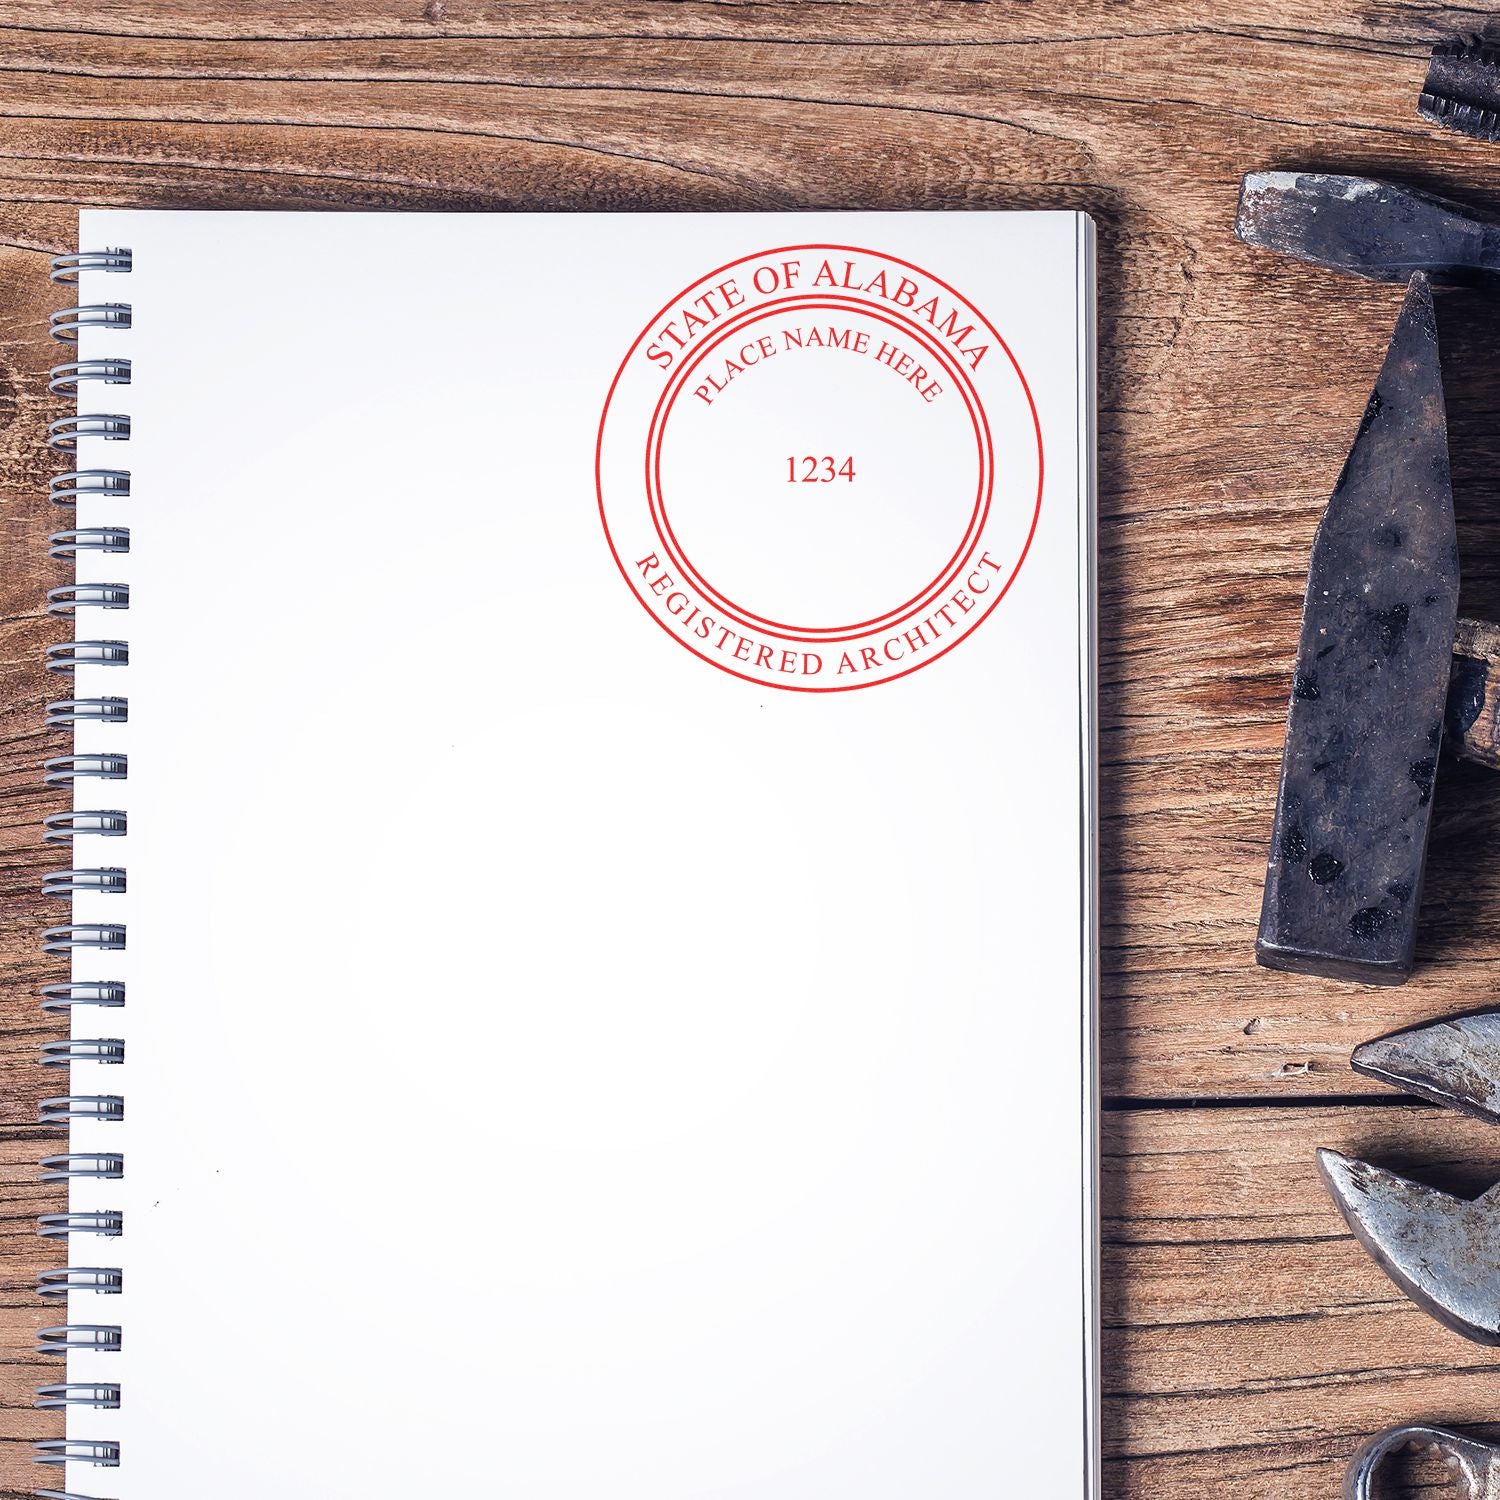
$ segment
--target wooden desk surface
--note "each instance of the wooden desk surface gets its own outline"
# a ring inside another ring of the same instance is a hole
[[[319,6],[284,0],[0,0],[0,717],[0,955],[4,976],[0,1073],[0,1497],[33,1488],[29,1441],[60,1429],[30,1408],[30,1387],[59,1374],[31,1353],[33,1330],[54,1319],[31,1289],[49,1255],[34,1235],[34,1214],[53,1203],[34,1166],[57,1137],[34,1124],[43,1092],[35,985],[62,972],[39,956],[42,816],[62,803],[40,792],[44,645],[61,634],[40,607],[48,583],[45,422],[61,408],[46,395],[48,255],[72,247],[79,205],[469,210],[1076,207],[1100,224],[1105,1020],[1105,1492],[1112,1497],[1330,1497],[1356,1440],[1389,1421],[1500,1421],[1500,1361],[1415,1312],[1350,1242],[1314,1177],[1316,1143],[1425,1165],[1471,1186],[1500,1177],[1500,1132],[1385,1096],[1346,1068],[1351,1044],[1405,1022],[1487,1003],[1500,969],[1500,864],[1484,858],[1500,827],[1500,779],[1466,768],[1440,778],[1418,977],[1394,992],[1274,975],[1255,968],[1251,954],[1307,546],[1366,399],[1401,293],[1250,253],[1231,234],[1238,178],[1245,169],[1302,166],[1400,176],[1500,214],[1500,149],[1428,128],[1414,110],[1431,42],[1486,21],[1482,9],[1405,0],[1022,4],[534,3],[398,0]],[[1467,613],[1500,611],[1500,302],[1465,292],[1440,303]],[[204,310],[203,365],[213,365],[214,310]]]

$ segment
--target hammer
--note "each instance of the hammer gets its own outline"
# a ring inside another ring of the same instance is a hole
[[[1457,617],[1459,573],[1438,341],[1429,278],[1450,282],[1500,273],[1500,232],[1450,203],[1397,185],[1331,174],[1261,173],[1244,178],[1236,227],[1242,241],[1371,279],[1408,281],[1407,295],[1358,431],[1318,529],[1309,570],[1256,955],[1264,966],[1363,982],[1401,984],[1411,972],[1440,748],[1500,769],[1500,627]]]

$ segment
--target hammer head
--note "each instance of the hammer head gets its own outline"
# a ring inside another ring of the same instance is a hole
[[[1256,954],[1264,966],[1367,982],[1401,983],[1411,970],[1456,621],[1458,560],[1435,318],[1426,278],[1413,278],[1362,423],[1318,529],[1311,558]]]
[[[1318,1164],[1323,1180],[1350,1229],[1372,1257],[1407,1295],[1440,1321],[1467,1338],[1486,1345],[1500,1345],[1500,1204],[1494,1190],[1470,1202],[1335,1151],[1319,1150]]]
[[[1467,282],[1497,269],[1495,230],[1460,206],[1401,185],[1368,178],[1321,173],[1262,172],[1243,177],[1235,230],[1240,240],[1324,267],[1380,281],[1406,282],[1416,270],[1442,281]]]

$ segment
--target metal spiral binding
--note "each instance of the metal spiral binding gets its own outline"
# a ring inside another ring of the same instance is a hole
[[[118,1409],[120,1402],[120,1386],[108,1383],[75,1383],[50,1385],[38,1388],[34,1405],[39,1409],[57,1409],[73,1406],[86,1406],[98,1409]]]
[[[56,1298],[66,1296],[69,1291],[80,1290],[92,1291],[107,1295],[118,1295],[123,1289],[123,1279],[118,1268],[71,1266],[54,1271],[44,1272],[39,1278],[38,1294],[44,1297]]]
[[[75,284],[81,271],[94,270],[113,272],[129,272],[133,267],[132,253],[129,249],[109,248],[102,251],[80,252],[56,256],[51,260],[50,279],[56,284]]]
[[[122,1039],[88,1039],[70,1038],[44,1043],[42,1047],[42,1066],[67,1067],[74,1061],[87,1061],[110,1065],[122,1064],[125,1059],[125,1045]]]
[[[98,380],[108,384],[129,384],[131,380],[131,362],[127,359],[70,362],[53,367],[49,374],[49,392],[55,395],[77,397],[81,381]]]
[[[71,785],[78,780],[91,778],[111,780],[124,780],[128,771],[128,757],[115,754],[75,754],[48,758],[44,763],[44,783],[49,786]]]
[[[78,1177],[118,1179],[123,1175],[123,1158],[115,1154],[64,1153],[43,1158],[41,1180],[45,1183],[63,1182]],[[54,1272],[43,1274],[58,1275]]]
[[[123,950],[126,945],[126,931],[123,924],[64,924],[44,929],[42,946],[44,952],[50,956],[62,956],[81,949],[94,949]]]
[[[44,821],[44,842],[55,844],[70,843],[79,835],[124,836],[129,828],[127,814],[121,810],[96,810],[84,812],[67,812],[48,815]],[[64,700],[71,703],[77,700]]]
[[[79,1005],[94,1005],[103,1008],[121,1008],[125,1005],[126,987],[122,981],[74,981],[43,986],[41,991],[43,1011],[50,1014],[66,1012]]]
[[[126,891],[126,873],[122,868],[113,868],[101,869],[71,869],[48,872],[44,877],[42,894],[65,898],[78,891],[93,891],[116,894]]]
[[[125,584],[107,583],[75,583],[53,588],[48,591],[48,613],[57,616],[73,615],[80,607],[95,606],[110,609],[123,609],[129,607],[129,586]]]
[[[100,1120],[117,1121],[124,1118],[124,1101],[122,1095],[69,1095],[44,1098],[39,1103],[39,1124],[67,1124],[74,1120]]]
[[[128,700],[116,697],[53,700],[46,705],[45,728],[66,728],[81,722],[102,722],[123,723],[128,721]],[[49,837],[48,842],[57,841]]]
[[[41,1272],[36,1290],[43,1299],[66,1299],[70,1314],[122,1290],[121,1268],[68,1264]],[[70,753],[49,757],[44,764],[45,785],[79,790],[97,781],[123,781],[129,769],[126,754],[69,747]],[[132,362],[112,349],[102,358],[91,348],[89,358],[74,358],[51,369],[48,388],[54,395],[81,399],[89,386],[129,386]],[[128,888],[125,868],[82,859],[44,874],[43,894],[63,900],[119,895]],[[77,468],[51,478],[49,497],[59,507],[131,498],[131,475],[127,468]],[[47,648],[48,672],[69,677],[80,669],[128,666],[129,642],[79,629],[75,638]],[[122,1348],[121,1326],[70,1318],[38,1332],[35,1349],[42,1355],[109,1354]],[[106,1148],[47,1154],[40,1163],[42,1182],[62,1185],[119,1180],[126,1170],[123,1155]],[[124,980],[72,978],[42,987],[41,1008],[50,1015],[69,1015],[80,1007],[114,1010],[127,1001]],[[124,810],[74,808],[45,818],[44,842],[73,848],[79,841],[123,836],[128,826]],[[54,617],[75,619],[86,611],[125,611],[130,605],[129,585],[75,580],[48,590],[47,611]],[[50,423],[48,445],[62,453],[76,452],[80,439],[128,442],[132,424],[130,415],[80,410]],[[125,696],[59,697],[46,705],[46,727],[71,735],[79,724],[107,726],[129,722]],[[70,956],[78,950],[119,951],[127,944],[123,922],[69,921],[45,929],[41,946],[47,955]],[[66,1093],[41,1100],[39,1123],[69,1129],[75,1121],[116,1122],[125,1116],[122,1094]],[[43,1043],[41,1061],[48,1069],[120,1065],[126,1060],[121,1038],[72,1036]],[[51,315],[51,334],[63,343],[76,343],[84,331],[129,329],[133,311],[127,302],[110,300],[67,308]],[[66,1244],[73,1236],[119,1237],[124,1216],[116,1209],[70,1209],[39,1216],[37,1228],[42,1239]],[[110,524],[58,530],[49,537],[49,555],[67,563],[85,554],[121,554],[130,551],[129,527]],[[120,1385],[105,1381],[74,1381],[37,1387],[34,1405],[47,1410],[112,1410],[120,1407]],[[119,1466],[119,1442],[71,1436],[34,1443],[34,1456],[41,1465]],[[75,284],[83,273],[129,273],[134,265],[130,249],[110,248],[55,257],[51,274],[56,283]],[[67,1490],[40,1489],[39,1500],[99,1500]]]
[[[68,471],[54,476],[49,480],[49,497],[54,505],[67,508],[75,507],[80,496],[106,495],[128,499],[130,495],[130,475],[128,471],[97,469]]]
[[[79,665],[128,665],[129,656],[127,643],[119,641],[75,641],[51,644],[47,651],[47,670],[56,673],[70,673]]]
[[[81,1440],[47,1440],[35,1444],[38,1462],[50,1464],[63,1464],[69,1462],[83,1462],[108,1467],[118,1467],[120,1448],[118,1443]]]
[[[76,342],[82,329],[95,327],[128,329],[131,325],[131,308],[125,304],[78,305],[52,313],[49,321],[52,336],[59,341]]]
[[[75,1234],[94,1234],[107,1237],[118,1237],[123,1231],[123,1216],[117,1212],[106,1211],[93,1213],[51,1213],[40,1216],[38,1221],[39,1233],[45,1239],[65,1239]]]
[[[53,450],[75,452],[79,437],[98,437],[113,441],[129,440],[131,433],[131,420],[129,416],[117,414],[74,414],[49,423],[47,443]],[[70,365],[62,368],[72,370],[78,367]]]
[[[99,551],[107,553],[128,553],[130,549],[130,531],[124,527],[98,527],[57,531],[49,535],[49,556],[56,560],[72,560],[82,551]]]
[[[69,1348],[106,1349],[119,1349],[121,1341],[120,1330],[116,1325],[86,1324],[70,1324],[40,1329],[37,1334],[38,1352],[47,1353]]]

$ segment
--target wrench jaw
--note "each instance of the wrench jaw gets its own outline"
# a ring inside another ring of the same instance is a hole
[[[1500,1012],[1493,1011],[1436,1022],[1386,1036],[1356,1047],[1350,1061],[1356,1071],[1443,1106],[1456,1109],[1492,1124],[1500,1124]]]
[[[1476,1200],[1468,1201],[1331,1149],[1317,1151],[1318,1168],[1337,1207],[1359,1242],[1402,1291],[1439,1321],[1466,1338],[1487,1345],[1500,1345],[1500,1188],[1493,1188]]]

